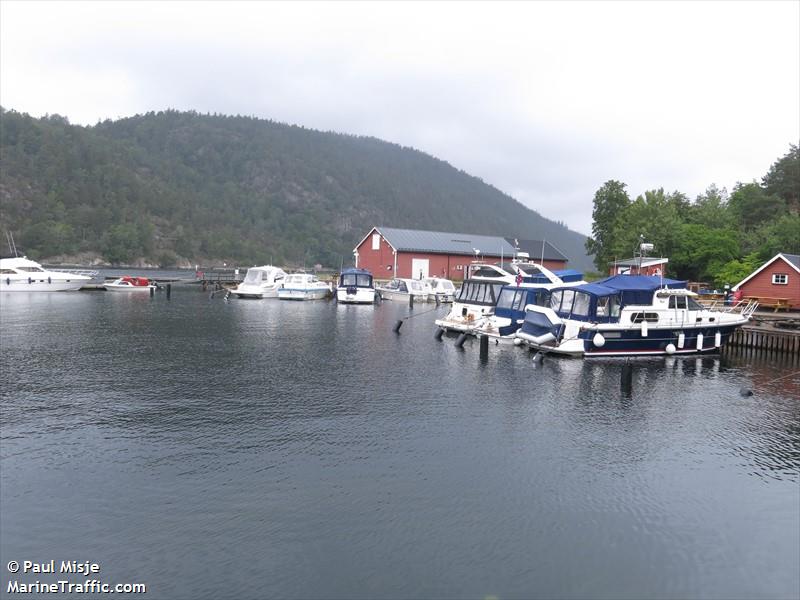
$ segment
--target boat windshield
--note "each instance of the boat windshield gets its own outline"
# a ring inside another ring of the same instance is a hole
[[[502,290],[503,283],[494,283],[470,280],[465,282],[462,286],[457,300],[462,303],[490,305],[494,306]]]
[[[264,271],[259,269],[249,269],[247,272],[243,283],[251,285],[259,285],[262,281],[264,275]]]
[[[366,274],[346,273],[340,276],[340,287],[372,287],[372,277]]]

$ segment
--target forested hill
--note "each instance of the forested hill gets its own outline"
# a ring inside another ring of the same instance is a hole
[[[376,139],[316,131],[259,119],[167,111],[100,123],[91,127],[74,126],[58,115],[39,119],[4,109],[0,121],[2,132],[0,195],[0,228],[11,231],[30,256],[41,258],[95,252],[111,263],[130,263],[141,259],[164,266],[229,261],[245,264],[268,262],[297,265],[319,263],[335,267],[352,261],[352,249],[373,225],[438,230],[546,240],[560,248],[577,268],[591,268],[584,246],[585,237],[539,215],[488,184],[422,152]]]

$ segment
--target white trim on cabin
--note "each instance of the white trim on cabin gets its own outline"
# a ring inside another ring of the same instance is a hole
[[[782,253],[778,253],[775,257],[766,262],[760,267],[740,282],[731,288],[734,291],[738,290],[741,286],[750,280],[769,266],[779,258],[781,259],[794,270],[800,273],[800,269],[785,257]]]

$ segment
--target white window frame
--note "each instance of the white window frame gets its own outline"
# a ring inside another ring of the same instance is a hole
[[[379,250],[380,248],[380,239],[381,237],[379,233],[374,233],[372,236],[372,250]]]
[[[788,285],[788,281],[789,277],[787,273],[772,273],[772,284],[777,285]],[[778,280],[782,277],[782,281]]]

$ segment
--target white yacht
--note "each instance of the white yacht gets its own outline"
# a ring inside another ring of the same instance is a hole
[[[91,281],[92,277],[85,275],[63,271],[46,270],[40,264],[25,257],[0,258],[0,292],[52,292],[77,290]]]
[[[240,298],[276,298],[278,290],[283,284],[286,274],[281,268],[269,265],[250,267],[243,281],[235,288],[230,292]]]
[[[423,279],[430,287],[430,291],[439,302],[446,303],[453,303],[456,291],[455,286],[451,280],[435,277]]]
[[[284,280],[283,285],[277,292],[278,298],[282,300],[312,300],[325,298],[331,293],[331,289],[330,285],[319,280],[316,275],[303,273],[288,274]]]
[[[382,300],[395,300],[408,301],[409,296],[413,296],[415,302],[428,302],[430,294],[429,287],[422,280],[402,278],[396,278],[377,288]]]
[[[515,289],[547,290],[559,286],[576,286],[584,283],[581,272],[570,270],[552,272],[542,265],[529,260],[527,254],[519,252],[512,262],[496,264],[476,262],[469,266],[468,275],[453,302],[453,307],[448,315],[435,321],[436,325],[446,331],[487,334],[495,337],[512,336],[524,319],[523,302],[535,302],[542,298],[540,294],[516,294]],[[513,314],[507,311],[500,315],[494,315],[504,286],[514,288],[506,293],[505,300],[511,303],[507,306],[501,303],[502,308],[513,309]]]
[[[668,355],[719,350],[733,331],[748,321],[758,304],[749,300],[721,310],[708,309],[696,301],[697,294],[685,289],[686,282],[645,275],[615,275],[599,281],[574,287],[551,289],[547,306],[528,305],[523,325],[515,334],[520,341],[535,349],[577,357],[610,356]]]
[[[372,274],[368,270],[353,268],[343,270],[339,278],[337,290],[337,301],[343,303],[370,304],[374,303],[376,291]]]

